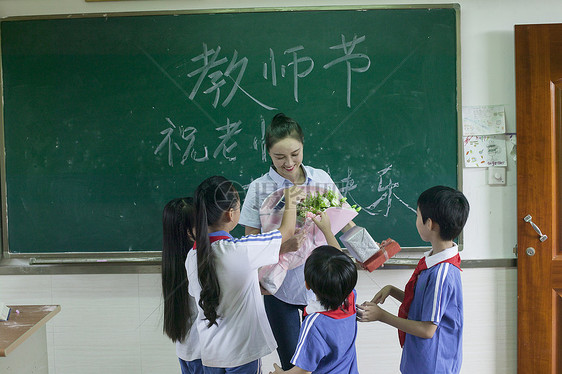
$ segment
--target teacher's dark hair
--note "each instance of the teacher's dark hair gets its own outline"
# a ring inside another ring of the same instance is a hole
[[[326,245],[316,247],[305,262],[304,273],[305,280],[308,286],[313,291],[321,305],[330,310],[335,310],[339,308],[343,305],[347,308],[347,298],[353,290],[357,282],[358,275],[356,266],[349,256],[332,246]]]
[[[200,296],[199,305],[202,309],[210,327],[214,324],[219,317],[216,310],[219,304],[220,296],[220,287],[216,270],[215,256],[211,249],[209,238],[209,227],[218,223],[223,217],[223,213],[236,208],[240,203],[239,195],[232,182],[221,176],[213,176],[203,181],[197,188],[194,195],[196,215],[196,228],[195,226],[198,273],[198,278],[202,289]]]
[[[162,268],[162,290],[164,302],[164,316],[163,331],[174,342],[184,340],[191,327],[190,320],[196,316],[190,316],[190,297],[188,293],[188,283],[185,263],[188,251],[193,247],[193,228],[195,217],[193,201],[191,197],[173,199],[165,205],[162,217],[163,227]]]
[[[294,138],[304,144],[304,137],[302,129],[296,121],[282,113],[278,113],[273,118],[265,133],[265,143],[267,151],[277,142],[288,137]]]

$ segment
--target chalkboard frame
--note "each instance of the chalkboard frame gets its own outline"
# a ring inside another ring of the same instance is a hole
[[[195,10],[167,11],[116,12],[112,13],[66,14],[8,17],[0,21],[3,22],[29,20],[83,18],[98,17],[102,18],[136,16],[175,15],[194,14],[213,14],[251,12],[251,13],[272,12],[310,11],[364,10],[387,9],[436,9],[451,8],[455,10],[456,40],[456,76],[457,108],[461,108],[461,87],[460,34],[460,4],[424,4],[402,5],[342,6],[317,6],[254,8],[199,9]],[[0,143],[1,154],[0,158],[1,196],[2,249],[0,253],[0,258],[21,258],[30,259],[30,264],[53,264],[61,259],[59,263],[75,263],[84,264],[88,263],[119,262],[141,263],[145,262],[153,264],[158,261],[159,251],[107,252],[36,252],[16,253],[10,252],[8,233],[8,214],[4,127],[4,117],[2,112]],[[461,130],[461,111],[457,109],[457,160],[462,159],[462,150],[460,138]],[[462,190],[462,176],[460,162],[457,161],[457,187]],[[418,252],[430,247],[404,247],[404,251],[413,251]],[[459,238],[459,246],[462,251],[463,245],[463,234]],[[47,259],[44,263],[41,259]]]

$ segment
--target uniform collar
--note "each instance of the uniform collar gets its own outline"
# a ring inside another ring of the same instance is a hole
[[[327,310],[314,296],[314,299],[310,300],[307,306],[306,305],[306,310],[307,314],[310,314],[327,311]]]
[[[320,313],[332,318],[337,319],[341,319],[346,318],[356,313],[355,304],[355,291],[352,291],[347,298],[347,308],[344,309],[344,304],[339,308],[335,310],[328,310],[318,301],[316,297],[309,301],[309,302],[305,309],[304,314],[306,316],[315,313]]]
[[[209,238],[218,236],[225,237],[233,238],[231,234],[223,230],[218,231],[214,232],[208,234]]]
[[[223,230],[218,231],[214,232],[208,234],[209,240],[211,244],[215,242],[215,241],[227,239],[233,239],[232,235],[231,234]],[[197,242],[195,241],[193,245],[193,249],[196,250],[197,248]]]
[[[425,257],[425,261],[428,269],[429,268],[441,262],[448,260],[452,258],[458,254],[458,247],[456,243],[453,243],[453,247],[448,248],[434,255],[431,256],[432,250],[424,253]]]
[[[271,166],[270,167],[268,175],[270,176],[270,177],[276,184],[278,188],[287,187],[288,187],[294,184],[293,183],[287,179],[283,177]],[[302,163],[300,167],[301,167],[304,173],[305,179],[304,185],[309,184],[310,180],[310,176],[309,176],[306,168]]]

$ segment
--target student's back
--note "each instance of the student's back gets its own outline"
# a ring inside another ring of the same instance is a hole
[[[285,190],[285,209],[280,228],[272,232],[235,239],[229,233],[238,223],[240,215],[240,198],[232,182],[221,176],[209,177],[199,185],[194,196],[196,216],[196,243],[193,250],[189,252],[185,263],[189,286],[189,294],[195,298],[198,310],[194,325],[199,335],[202,364],[206,373],[217,373],[234,372],[242,374],[259,372],[260,358],[270,353],[277,347],[266,316],[258,280],[257,268],[278,262],[282,241],[294,235],[296,219],[296,200],[302,192],[295,188]]]
[[[355,306],[356,295],[355,290],[348,299],[347,308],[343,309],[327,311],[317,302],[310,303],[305,310],[309,313],[305,318],[296,351],[292,359],[293,364],[301,368],[315,368],[314,374],[330,373],[349,374],[358,373],[355,343],[357,332],[357,326]]]
[[[278,230],[266,235],[251,236],[235,239],[225,232],[210,233],[211,242],[216,237],[226,237],[210,243],[215,257],[215,263],[221,295],[216,311],[219,317],[214,325],[208,327],[208,321],[200,318],[196,322],[200,337],[202,358],[204,366],[221,367],[237,366],[263,357],[275,350],[276,344],[267,319],[257,277],[257,269],[261,266],[277,262],[281,236]],[[189,292],[199,304],[202,289],[198,280],[196,251],[192,251],[188,254],[186,265],[189,281]],[[203,316],[203,311],[199,305],[199,315]],[[272,246],[278,246],[276,251]]]
[[[297,347],[290,362],[295,366],[285,372],[274,363],[274,374],[283,373],[297,374],[311,372],[317,374],[358,374],[355,344],[357,332],[356,309],[356,292],[354,288],[357,282],[357,269],[353,261],[339,250],[339,245],[331,232],[328,216],[323,212],[321,221],[313,219],[325,235],[330,245],[319,246],[313,251],[306,261],[304,271],[306,286],[313,291],[316,299],[309,302],[304,311],[305,319],[301,327]]]
[[[463,193],[447,186],[435,186],[426,190],[419,196],[417,206],[416,227],[421,239],[431,243],[432,249],[421,258],[404,290],[391,285],[383,287],[370,302],[365,302],[358,307],[358,321],[380,321],[397,328],[400,342],[403,348],[400,370],[403,374],[459,374],[462,362],[463,304],[460,262],[457,244],[453,241],[461,232],[469,215],[469,204]],[[401,302],[397,317],[376,305],[384,302],[389,295]]]
[[[421,272],[415,286],[415,294],[407,316],[414,320],[427,320],[439,325],[432,339],[425,339],[410,334],[406,334],[400,367],[403,373],[417,372],[422,373],[459,373],[462,361],[463,311],[463,296],[460,269],[449,263],[444,262],[431,267]]]

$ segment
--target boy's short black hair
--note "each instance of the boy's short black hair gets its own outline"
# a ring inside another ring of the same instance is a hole
[[[466,198],[462,192],[446,186],[434,186],[423,192],[418,198],[417,205],[419,209],[424,223],[430,218],[439,225],[441,239],[446,240],[452,240],[458,237],[464,226],[468,217],[469,211],[469,204]]]
[[[356,266],[349,256],[332,246],[326,245],[315,248],[306,261],[304,271],[305,281],[315,294],[321,305],[329,310],[333,310],[337,309],[342,305],[354,288],[357,282],[357,270]]]

